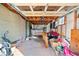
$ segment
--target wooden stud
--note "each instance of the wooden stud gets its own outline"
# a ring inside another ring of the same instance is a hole
[[[75,9],[74,14],[74,29],[77,29],[77,24],[76,26],[77,22],[77,11]]]
[[[65,35],[66,37],[66,32],[67,28],[66,23],[67,25],[67,16],[65,14],[64,18],[64,22],[65,28]]]

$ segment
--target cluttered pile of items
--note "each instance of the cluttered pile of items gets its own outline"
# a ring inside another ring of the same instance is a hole
[[[68,45],[62,38],[58,37],[58,39],[55,39],[53,38],[49,40],[49,43],[53,50],[55,51],[56,55],[61,56],[59,55],[64,56],[76,56],[70,49]]]
[[[57,32],[56,29],[52,29],[47,33],[49,44],[49,46],[51,46],[55,52],[57,56],[58,55],[61,56],[59,55],[70,56],[77,56],[71,51],[70,47],[70,44],[67,38],[68,37],[65,37]]]

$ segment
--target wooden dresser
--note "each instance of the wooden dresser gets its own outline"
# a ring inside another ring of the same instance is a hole
[[[72,29],[71,32],[71,38],[70,47],[73,52],[79,54],[79,29]]]

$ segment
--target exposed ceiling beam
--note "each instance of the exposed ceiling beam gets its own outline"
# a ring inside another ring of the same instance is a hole
[[[31,5],[29,6],[32,12],[33,12],[33,9]]]
[[[79,4],[79,3],[49,3],[48,6],[78,6]]]
[[[33,13],[39,13],[44,13],[44,11],[33,11]],[[46,11],[46,13],[55,13],[58,11]],[[27,13],[32,13],[31,11],[22,11],[20,12]],[[57,12],[59,13],[67,13],[67,11],[61,11],[61,12]]]
[[[78,6],[79,4],[79,3],[48,3],[48,6]],[[30,6],[28,5],[37,6],[45,6],[47,4],[45,3],[15,3],[16,6]]]
[[[56,11],[46,11],[46,13],[56,13],[58,12]],[[59,12],[57,13],[67,13],[67,11],[61,11]]]
[[[16,6],[30,6],[31,12],[30,11],[21,11],[23,15],[25,15],[25,16],[63,16],[63,15],[66,15],[68,13],[78,8],[78,7],[77,8],[74,8],[68,12],[64,12],[62,11],[61,13],[60,10],[65,7],[64,6],[79,6],[79,3],[48,3],[48,4],[45,3],[33,3],[33,4],[30,4],[30,3],[19,3],[19,4],[15,3]],[[46,6],[44,11],[33,11],[33,9],[32,6]],[[46,10],[48,6],[61,6],[57,11],[46,11]],[[31,5],[31,6],[30,5]],[[47,5],[47,6],[46,5]],[[46,12],[45,11],[46,11]]]
[[[54,12],[46,11],[46,13],[43,12],[45,11],[37,11],[39,12],[35,11],[32,12],[28,11],[20,11],[26,16],[62,16],[68,12],[58,12],[58,14],[55,10]]]
[[[79,8],[79,6],[78,6],[74,8],[69,11],[68,13],[73,11]]]
[[[57,11],[57,12],[61,11],[64,7],[65,6],[61,6]]]
[[[44,12],[46,12],[48,7],[48,4],[46,4]]]
[[[15,3],[16,6],[30,6],[28,5],[37,6],[45,6],[47,4],[45,3]]]
[[[63,16],[65,14],[49,14],[51,13],[47,14],[40,14],[34,13],[36,14],[30,14],[24,13],[26,17],[27,16]]]

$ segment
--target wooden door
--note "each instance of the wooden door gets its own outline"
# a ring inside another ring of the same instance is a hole
[[[79,29],[75,29],[71,30],[71,40],[70,45],[72,46],[70,46],[72,51],[76,53],[79,53]]]

